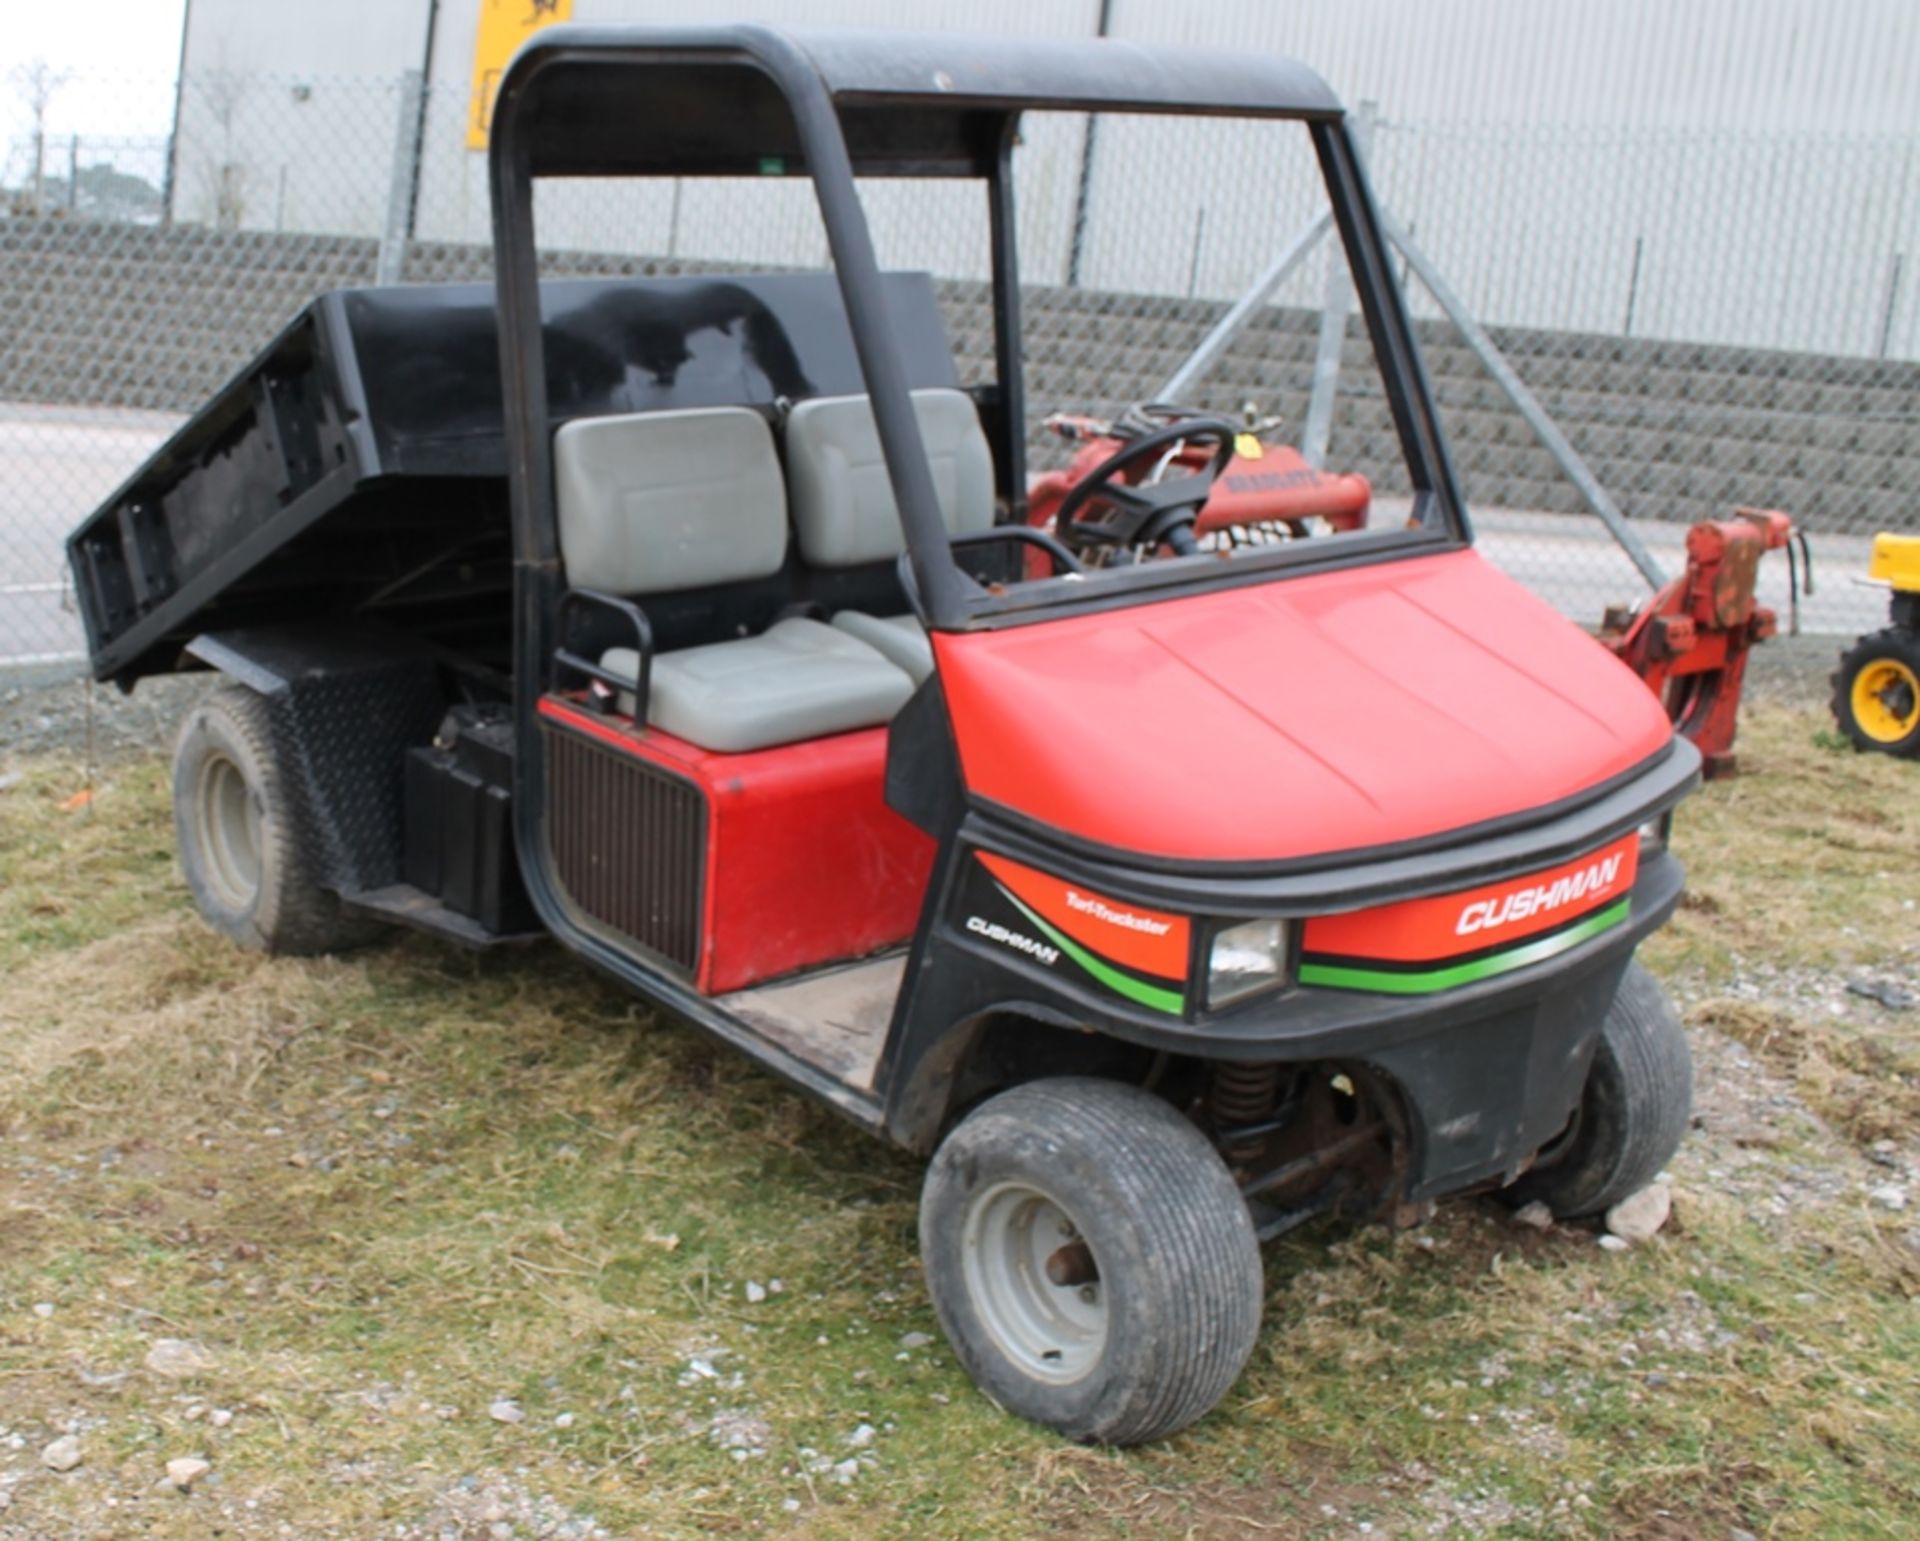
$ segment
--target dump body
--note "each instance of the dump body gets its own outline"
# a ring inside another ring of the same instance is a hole
[[[510,538],[496,308],[492,286],[466,283],[341,290],[320,295],[69,537],[69,557],[95,676],[127,682],[180,667],[184,649],[198,635],[263,624],[347,616],[398,621],[412,635],[504,672],[511,662]],[[836,285],[826,273],[547,281],[540,288],[551,421],[614,413],[741,403],[773,412],[776,400],[856,393],[864,387]],[[929,278],[889,273],[882,286],[914,387],[954,385],[954,365]]]

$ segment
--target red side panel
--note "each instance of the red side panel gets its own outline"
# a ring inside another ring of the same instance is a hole
[[[888,731],[878,728],[738,755],[709,752],[656,730],[632,731],[616,719],[595,717],[548,698],[539,705],[542,715],[691,780],[702,792],[708,805],[708,858],[699,966],[693,984],[705,994],[717,995],[809,967],[864,956],[909,939],[917,922],[935,851],[931,840],[886,806],[882,797]]]
[[[1379,846],[1436,835],[1562,801],[1643,763],[1672,737],[1665,713],[1633,675],[1577,628],[1468,550],[1371,564],[993,631],[932,635],[968,790],[1067,835],[1119,850],[1201,861],[1274,860]]]

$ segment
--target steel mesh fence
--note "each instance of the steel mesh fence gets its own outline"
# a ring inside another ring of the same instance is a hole
[[[1863,570],[1870,532],[1920,523],[1920,301],[1910,263],[1920,236],[1920,138],[1583,127],[1530,132],[1387,119],[1374,130],[1371,163],[1380,200],[1436,266],[1670,571],[1678,564],[1686,525],[1748,505],[1785,509],[1809,532],[1830,580],[1801,609],[1808,628],[1847,633],[1877,625],[1882,602],[1845,579]],[[1631,581],[1622,554],[1605,539],[1580,563],[1553,551],[1554,533],[1601,534],[1586,509],[1569,479],[1465,347],[1457,328],[1416,277],[1407,285],[1455,455],[1490,551],[1571,614],[1592,618],[1581,598],[1598,571]],[[1763,569],[1763,591],[1779,605],[1786,575]]]
[[[1409,247],[1423,254],[1669,570],[1689,522],[1747,504],[1785,508],[1808,528],[1827,574],[1861,570],[1872,530],[1914,527],[1920,462],[1920,138],[1492,128],[1393,119],[1371,123],[1369,161],[1380,201]],[[212,73],[183,80],[175,135],[134,139],[52,133],[21,78],[0,83],[0,664],[77,669],[80,634],[65,597],[64,535],[320,291],[372,283],[490,280],[485,157],[466,148],[466,100],[423,91],[417,76],[289,79]],[[1201,372],[1182,372],[1225,315],[1311,227],[1320,203],[1317,173],[1296,126],[1280,152],[1261,136],[1274,125],[1166,123],[1060,114],[1030,118],[1017,155],[1031,471],[1059,465],[1065,449],[1041,424],[1053,411],[1108,416],[1177,384],[1194,406],[1283,418],[1281,436],[1332,469],[1364,471],[1377,491],[1376,522],[1392,518],[1405,488],[1389,414],[1333,240],[1314,242]],[[1424,354],[1485,550],[1576,620],[1646,593],[1644,581],[1408,260],[1401,263]],[[826,243],[806,184],[689,181],[542,186],[536,212],[550,274],[648,274],[823,267]],[[963,380],[982,381],[992,368],[985,198],[974,186],[903,181],[862,189],[883,263],[934,273]],[[1841,581],[1801,606],[1806,627],[1851,633],[1877,625],[1878,598]],[[1784,570],[1765,573],[1764,596],[1784,606]]]

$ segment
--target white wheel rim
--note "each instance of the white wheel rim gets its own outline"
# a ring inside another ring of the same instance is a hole
[[[223,903],[236,911],[250,907],[259,890],[261,877],[260,817],[257,802],[239,765],[227,755],[215,753],[202,764],[195,794],[207,877]]]
[[[973,1309],[993,1346],[1030,1377],[1057,1384],[1069,1384],[1087,1375],[1103,1354],[1108,1332],[1107,1287],[1075,1221],[1058,1202],[1036,1187],[1008,1181],[974,1196],[967,1209],[962,1238],[963,1274]],[[1049,1260],[1072,1280],[1061,1284],[1049,1275]],[[1083,1277],[1090,1265],[1093,1277]]]

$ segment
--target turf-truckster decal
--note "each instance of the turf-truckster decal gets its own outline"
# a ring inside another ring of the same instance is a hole
[[[1192,925],[1187,917],[1155,910],[1098,893],[995,854],[977,851],[961,888],[958,922],[968,936],[1006,949],[1044,967],[1080,975],[1081,982],[1134,1004],[1177,1016],[1184,1010]]]
[[[1552,869],[1471,889],[1309,920],[1304,927],[1299,981],[1308,985],[1399,994],[1430,993],[1487,978],[1552,957],[1627,919],[1637,870],[1638,836],[1632,833],[1603,848]]]

